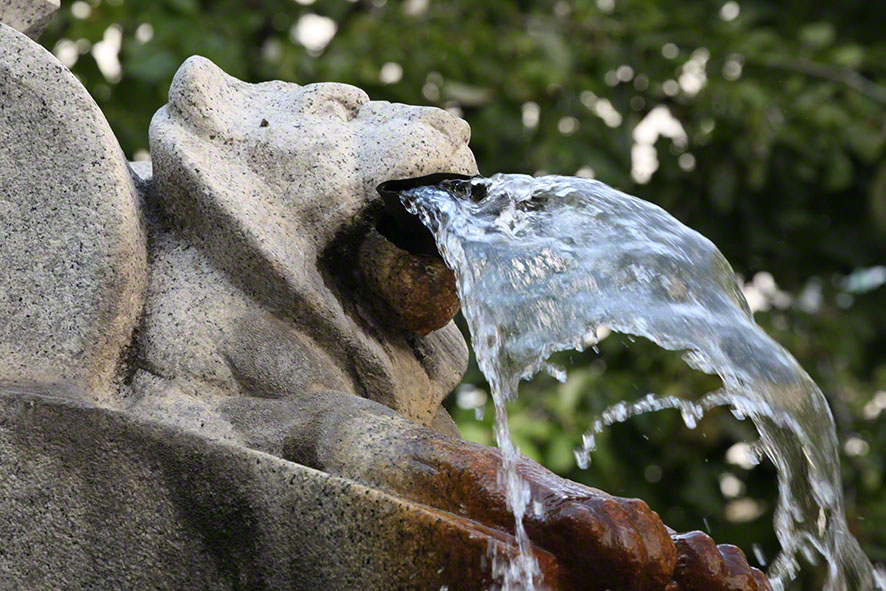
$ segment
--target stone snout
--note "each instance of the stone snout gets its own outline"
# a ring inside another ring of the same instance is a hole
[[[363,281],[379,302],[379,313],[390,318],[392,324],[405,330],[426,335],[445,326],[458,312],[460,305],[455,275],[446,265],[438,251],[435,237],[421,222],[419,216],[408,211],[401,196],[407,189],[425,186],[432,186],[444,181],[465,181],[473,177],[455,173],[435,173],[421,177],[385,181],[376,188],[382,199],[384,208],[375,213],[374,220],[359,248],[359,267]]]

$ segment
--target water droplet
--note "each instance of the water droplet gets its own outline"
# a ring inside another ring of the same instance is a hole
[[[684,422],[687,428],[691,430],[697,426],[697,420],[693,413],[690,409],[686,408],[681,408],[681,415]]]
[[[752,543],[752,551],[757,562],[761,567],[766,567],[767,563],[765,556],[761,547],[759,543]]]
[[[587,452],[593,452],[596,448],[596,444],[595,435],[592,433],[585,433],[582,437],[582,445],[583,449]]]

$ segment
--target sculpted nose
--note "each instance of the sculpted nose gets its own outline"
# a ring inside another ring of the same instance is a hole
[[[455,145],[467,144],[470,139],[470,127],[467,122],[460,118],[454,116],[444,110],[433,107],[420,107],[422,114],[420,118],[424,123],[437,130],[452,141]]]

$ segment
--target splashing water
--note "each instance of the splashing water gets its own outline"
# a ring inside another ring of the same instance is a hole
[[[645,337],[670,350],[680,350],[689,366],[720,377],[724,387],[695,401],[650,396],[632,405],[615,405],[602,420],[608,423],[657,408],[678,408],[690,426],[711,406],[729,405],[738,416],[752,419],[760,435],[756,450],[770,458],[778,469],[779,493],[774,526],[782,549],[768,570],[775,589],[782,589],[798,572],[797,554],[823,557],[828,569],[825,591],[868,591],[874,587],[874,571],[847,527],[840,484],[837,445],[833,419],[822,392],[790,354],[757,326],[727,261],[709,240],[677,221],[661,208],[592,180],[554,176],[498,175],[486,179],[454,180],[408,189],[400,195],[408,210],[418,215],[436,238],[441,255],[457,276],[459,294],[480,369],[489,382],[495,405],[495,437],[504,458],[500,478],[513,513],[520,557],[509,561],[493,556],[494,568],[505,591],[536,588],[539,570],[529,551],[530,544],[522,522],[531,500],[528,487],[516,471],[518,452],[510,439],[505,402],[516,397],[519,382],[543,370],[562,379],[566,373],[545,361],[556,351],[595,346],[597,327],[604,326],[620,333]],[[599,420],[585,436],[584,463],[602,424]]]

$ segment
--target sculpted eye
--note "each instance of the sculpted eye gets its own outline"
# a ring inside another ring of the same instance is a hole
[[[306,105],[305,113],[317,116],[340,119],[346,121],[350,120],[353,116],[349,110],[340,101],[326,99],[313,101]]]
[[[369,102],[369,98],[364,91],[350,85],[335,83],[323,83],[304,86],[302,100],[306,112],[321,115],[335,116],[347,121],[355,117],[363,104]]]
[[[332,100],[337,106],[337,110],[344,113],[344,119],[348,121],[356,117],[362,103],[358,103],[348,100],[344,100],[340,97],[337,97]]]

